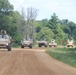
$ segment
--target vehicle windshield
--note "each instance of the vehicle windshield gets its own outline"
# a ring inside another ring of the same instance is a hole
[[[0,39],[4,38],[7,39],[7,35],[0,35]]]
[[[53,42],[55,42],[55,39],[50,40]]]
[[[41,41],[45,41],[47,39],[43,38],[42,37]]]
[[[29,38],[25,39],[27,38],[23,38],[23,41],[29,41],[30,39]]]

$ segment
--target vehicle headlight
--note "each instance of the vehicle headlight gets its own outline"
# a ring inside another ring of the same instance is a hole
[[[8,45],[8,44],[9,43],[5,44]]]

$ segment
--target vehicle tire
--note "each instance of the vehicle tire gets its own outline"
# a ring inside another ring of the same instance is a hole
[[[72,47],[74,47],[73,44]]]
[[[11,51],[11,46],[9,44],[7,47],[8,51]]]
[[[54,47],[57,47],[55,44]]]
[[[21,48],[24,48],[23,44],[22,46],[21,44]]]
[[[52,47],[50,44],[49,47]]]
[[[30,43],[29,48],[32,48],[32,44],[31,45]]]
[[[40,47],[41,47],[41,44],[37,45]]]
[[[44,46],[47,47],[47,45]]]

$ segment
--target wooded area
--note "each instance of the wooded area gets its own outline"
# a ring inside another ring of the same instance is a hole
[[[53,38],[55,39],[58,44],[64,44],[67,42],[64,42],[68,40],[66,39],[72,39],[76,41],[76,24],[74,22],[70,21],[67,19],[60,20],[56,14],[54,12],[52,15],[50,14],[51,15],[50,19],[44,19],[40,21],[35,20],[38,15],[36,14],[38,13],[37,9],[35,9],[31,7],[27,9],[27,11],[26,16],[24,10],[22,7],[21,14],[17,11],[14,11],[14,6],[10,4],[8,0],[0,0],[0,30],[6,30],[9,35],[11,35],[13,37],[14,43],[15,44],[20,45],[22,37],[25,36],[27,36],[33,39],[34,41],[39,40],[42,38],[45,38],[48,42]],[[46,16],[48,14],[47,12]]]

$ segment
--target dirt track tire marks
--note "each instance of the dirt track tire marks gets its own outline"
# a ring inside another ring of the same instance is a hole
[[[49,69],[44,66],[43,63],[39,62],[39,61],[36,57],[33,51],[32,52],[30,51],[22,51],[18,50],[20,51],[10,51],[12,52],[4,51],[2,52],[1,50],[0,55],[0,75],[46,75],[46,74],[51,75],[55,75],[50,71],[49,70]],[[45,71],[45,74],[44,73]]]
[[[44,49],[28,49],[24,48],[26,49],[16,48],[18,49],[14,49],[11,51],[10,52],[6,50],[0,50],[0,75],[76,75],[76,69],[62,63],[52,58],[47,54],[44,52]]]

